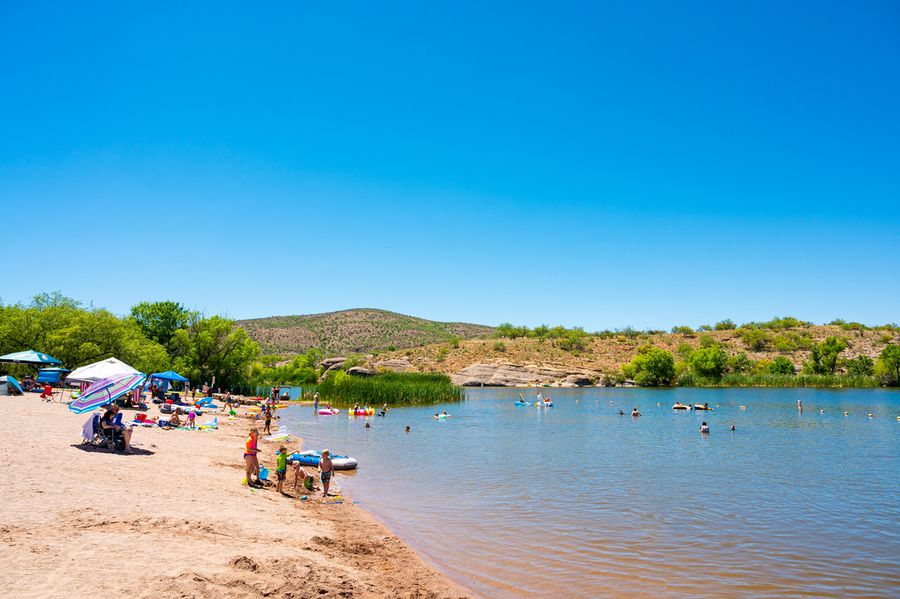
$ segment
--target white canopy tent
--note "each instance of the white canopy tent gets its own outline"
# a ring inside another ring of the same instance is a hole
[[[93,383],[99,380],[119,375],[141,374],[129,365],[115,358],[110,358],[78,368],[70,373],[66,378],[66,383],[70,384],[87,383]]]

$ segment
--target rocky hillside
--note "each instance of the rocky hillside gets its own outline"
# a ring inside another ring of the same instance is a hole
[[[258,319],[239,321],[238,325],[245,328],[253,339],[259,342],[264,352],[283,354],[302,352],[311,348],[322,349],[327,355],[354,353],[367,353],[416,347],[449,341],[456,337],[462,340],[487,337],[493,333],[493,328],[481,325],[455,322],[438,322],[382,310],[370,309],[354,309],[342,311],[308,315],[288,316],[276,316]]]
[[[368,366],[427,372],[442,372],[450,375],[458,385],[512,385],[544,384],[574,386],[601,382],[605,375],[619,372],[622,365],[630,361],[641,345],[650,344],[666,349],[677,356],[687,347],[697,348],[705,335],[714,338],[729,354],[744,353],[752,360],[772,359],[779,355],[787,357],[798,369],[810,355],[809,347],[829,336],[838,336],[846,339],[850,347],[840,355],[845,359],[865,355],[876,358],[887,342],[900,343],[900,336],[894,331],[862,330],[849,331],[837,326],[810,326],[784,331],[768,331],[764,349],[754,351],[736,330],[684,334],[662,333],[631,336],[621,335],[605,338],[591,338],[585,351],[573,352],[562,350],[551,341],[532,338],[467,340],[459,343],[443,343],[382,353],[372,358]]]

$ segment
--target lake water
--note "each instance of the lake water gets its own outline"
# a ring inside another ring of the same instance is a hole
[[[475,591],[491,597],[551,596],[564,597],[649,596],[704,597],[900,597],[900,393],[888,390],[708,389],[546,389],[556,404],[553,408],[514,407],[519,389],[473,389],[466,402],[421,408],[397,408],[385,418],[369,418],[372,428],[364,429],[364,418],[314,416],[310,407],[293,407],[283,411],[284,424],[307,440],[306,447],[350,454],[361,462],[357,474],[338,477],[337,483],[438,568]],[[674,401],[713,405],[712,412],[672,412]],[[453,416],[441,422],[431,418],[437,408]],[[703,419],[712,426],[709,436],[697,432]],[[638,419],[629,415],[634,406],[644,415]]]

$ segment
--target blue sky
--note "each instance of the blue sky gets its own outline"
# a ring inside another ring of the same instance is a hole
[[[0,5],[0,186],[5,248],[38,248],[7,259],[0,297],[9,304],[49,289],[122,313],[139,300],[175,299],[195,308],[238,318],[373,306],[441,320],[578,325],[591,329],[756,320],[789,314],[820,322],[839,317],[873,323],[900,321],[900,7],[894,2],[568,2],[393,2],[302,2],[82,3],[55,6],[9,1]]]

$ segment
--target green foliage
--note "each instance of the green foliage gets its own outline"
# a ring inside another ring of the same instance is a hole
[[[845,350],[848,346],[845,340],[841,338],[832,336],[827,338],[822,342],[813,347],[809,364],[813,374],[834,374],[837,366],[839,354]]]
[[[697,330],[703,332],[709,332],[713,330],[712,326],[708,324],[703,324],[698,327]]]
[[[701,348],[719,347],[720,345],[716,339],[710,335],[702,335],[699,340],[699,344]]]
[[[727,373],[720,379],[693,379],[694,386],[747,387],[818,387],[833,388],[852,387],[863,388],[881,386],[880,378],[872,376],[851,376],[803,374],[799,375],[765,373],[761,374],[745,374]]]
[[[29,305],[0,306],[0,353],[33,349],[45,352],[61,360],[66,367],[72,369],[109,357],[117,357],[140,371],[148,373],[166,369],[169,365],[169,358],[164,347],[146,337],[138,325],[132,319],[122,319],[103,309],[84,307],[77,301],[55,292],[37,295]]]
[[[450,349],[447,347],[443,347],[438,350],[435,360],[440,363],[444,362],[449,354]],[[501,341],[496,343],[502,343]]]
[[[751,371],[753,367],[753,363],[745,353],[740,353],[730,356],[727,361],[726,370],[731,373],[742,373]]]
[[[728,358],[724,351],[716,345],[701,348],[693,352],[690,359],[690,364],[692,369],[698,376],[714,378],[720,378],[724,372],[727,364]]]
[[[587,347],[590,341],[590,336],[580,328],[566,330],[556,341],[556,346],[566,351],[575,352],[584,351]]]
[[[685,336],[693,336],[695,331],[689,326],[683,325],[679,325],[681,326],[676,326],[672,327],[671,332],[674,334],[681,334]]]
[[[769,341],[769,336],[765,331],[759,328],[742,328],[739,333],[741,339],[748,349],[759,352],[764,351],[768,347]]]
[[[880,353],[878,366],[887,384],[895,386],[900,384],[900,345],[892,344],[888,344]]]
[[[764,329],[779,330],[808,327],[813,324],[809,322],[800,320],[794,317],[776,317],[769,321],[759,322],[752,322],[741,325],[741,328],[749,328]]]
[[[250,372],[247,382],[252,387],[261,387],[277,385],[314,385],[318,378],[318,363],[323,359],[323,354],[318,350],[310,350],[305,353],[296,355],[289,359],[274,355],[268,355],[262,356],[250,366]]]
[[[844,364],[848,375],[853,376],[872,376],[875,372],[875,363],[873,359],[864,355],[857,356],[859,357],[846,360]]]
[[[450,347],[454,349],[459,348],[461,339],[457,336],[452,336],[448,341]]]
[[[218,316],[208,318],[196,320],[187,328],[177,330],[171,341],[175,370],[189,378],[196,384],[203,382],[210,383],[215,376],[216,387],[226,388],[231,385],[244,382],[249,376],[251,364],[259,355],[259,345],[250,339],[244,329],[236,327],[234,321]]]
[[[795,369],[793,363],[788,359],[782,356],[778,356],[772,360],[768,367],[768,372],[777,375],[795,375]]]
[[[809,350],[813,347],[814,342],[811,336],[807,333],[798,333],[791,331],[786,331],[775,336],[772,342],[774,349],[780,352],[790,353],[800,349]]]
[[[623,367],[623,372],[625,376],[635,381],[639,386],[669,386],[676,376],[674,358],[670,352],[650,346],[641,347],[638,353],[631,362]]]
[[[441,374],[403,373],[385,373],[370,377],[360,377],[349,375],[342,371],[333,371],[328,373],[318,388],[322,400],[335,405],[351,405],[356,404],[374,406],[379,406],[385,403],[392,405],[421,405],[462,400],[462,390],[452,385],[448,376]]]
[[[693,351],[693,347],[687,343],[682,343],[677,346],[675,354],[680,357],[684,361],[689,361],[691,355]]]
[[[168,346],[176,331],[186,327],[198,318],[198,313],[187,310],[181,303],[168,301],[160,302],[141,302],[131,308],[131,317],[138,325],[147,337],[164,346]]]
[[[506,350],[506,346],[504,342],[500,341],[496,341],[493,345],[493,350],[496,352],[505,352]]]
[[[736,329],[736,325],[733,321],[729,319],[725,319],[716,323],[714,327],[717,331],[733,330]]]

